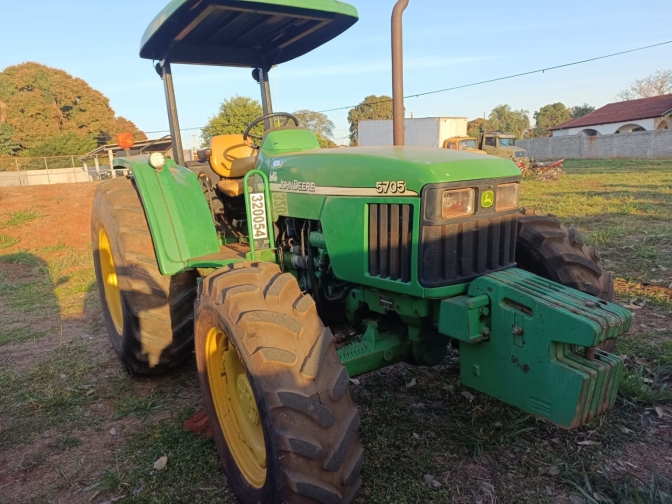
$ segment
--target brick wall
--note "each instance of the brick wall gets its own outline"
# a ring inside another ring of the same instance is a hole
[[[531,157],[540,160],[595,158],[638,158],[655,159],[672,158],[672,130],[661,130],[618,134],[589,137],[577,135],[515,141],[517,145],[528,150]]]

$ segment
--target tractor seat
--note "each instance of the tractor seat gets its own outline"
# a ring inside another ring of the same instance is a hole
[[[221,135],[211,138],[209,148],[198,150],[198,158],[204,161],[208,160],[213,171],[222,178],[217,184],[218,189],[227,196],[236,197],[243,194],[243,177],[251,170],[255,168],[258,152],[243,141],[243,135]]]

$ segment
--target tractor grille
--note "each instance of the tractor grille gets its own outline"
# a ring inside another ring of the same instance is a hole
[[[420,283],[426,287],[437,287],[466,282],[478,276],[510,267],[515,265],[515,248],[517,233],[517,213],[502,216],[442,225],[424,225],[421,232],[420,269]]]
[[[411,282],[411,245],[412,223],[412,206],[399,204],[369,204],[369,275],[405,282]]]

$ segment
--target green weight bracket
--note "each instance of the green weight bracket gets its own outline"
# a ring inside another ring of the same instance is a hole
[[[623,367],[621,358],[595,348],[601,343],[625,333],[630,325],[630,313],[623,308],[518,269],[512,269],[480,277],[473,281],[466,297],[441,301],[439,331],[460,341],[461,379],[464,384],[563,427],[571,428],[590,421],[601,412],[613,407]],[[488,329],[488,338],[482,338],[484,327]],[[482,300],[488,297],[487,312]]]

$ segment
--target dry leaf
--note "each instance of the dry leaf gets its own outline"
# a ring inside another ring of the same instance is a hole
[[[623,426],[620,426],[619,429],[623,434],[628,434],[634,432],[634,431]]]
[[[480,480],[478,483],[479,490],[489,495],[494,495],[494,487],[490,482]]]
[[[656,413],[658,416],[658,418],[662,418],[664,415],[663,409],[661,407],[657,406],[654,409]]]
[[[596,441],[590,440],[584,440],[586,441],[581,441],[577,442],[577,445],[584,446],[599,445],[600,443]]]
[[[434,488],[438,488],[442,486],[442,484],[438,481],[435,478],[433,481],[432,479],[431,486]]]
[[[351,377],[350,381],[352,384],[357,386],[360,385],[360,381],[358,379],[352,378]]]
[[[416,439],[420,439],[420,435],[416,433],[412,433],[412,437]]]
[[[574,495],[570,495],[569,499],[571,504],[586,504],[586,500],[583,498],[579,496]]]
[[[155,470],[160,471],[164,469],[165,469],[166,465],[167,465],[168,457],[164,455],[157,460],[155,461],[154,466],[153,466]]]
[[[115,427],[112,427],[109,432],[111,436],[112,435],[116,435],[117,432]]]
[[[461,393],[462,396],[466,398],[469,402],[472,402],[475,398],[475,396],[469,392],[467,391],[465,391]]]
[[[544,471],[548,474],[552,476],[556,476],[560,474],[560,469],[556,466],[550,466]]]
[[[405,388],[408,389],[409,389],[415,386],[417,383],[415,378],[413,378],[410,382],[406,383]]]
[[[432,475],[428,474],[425,474],[423,478],[423,482],[428,485],[431,485],[432,481],[434,481],[434,477]]]
[[[454,387],[451,385],[447,385],[442,388],[450,394],[453,395],[454,393]]]

